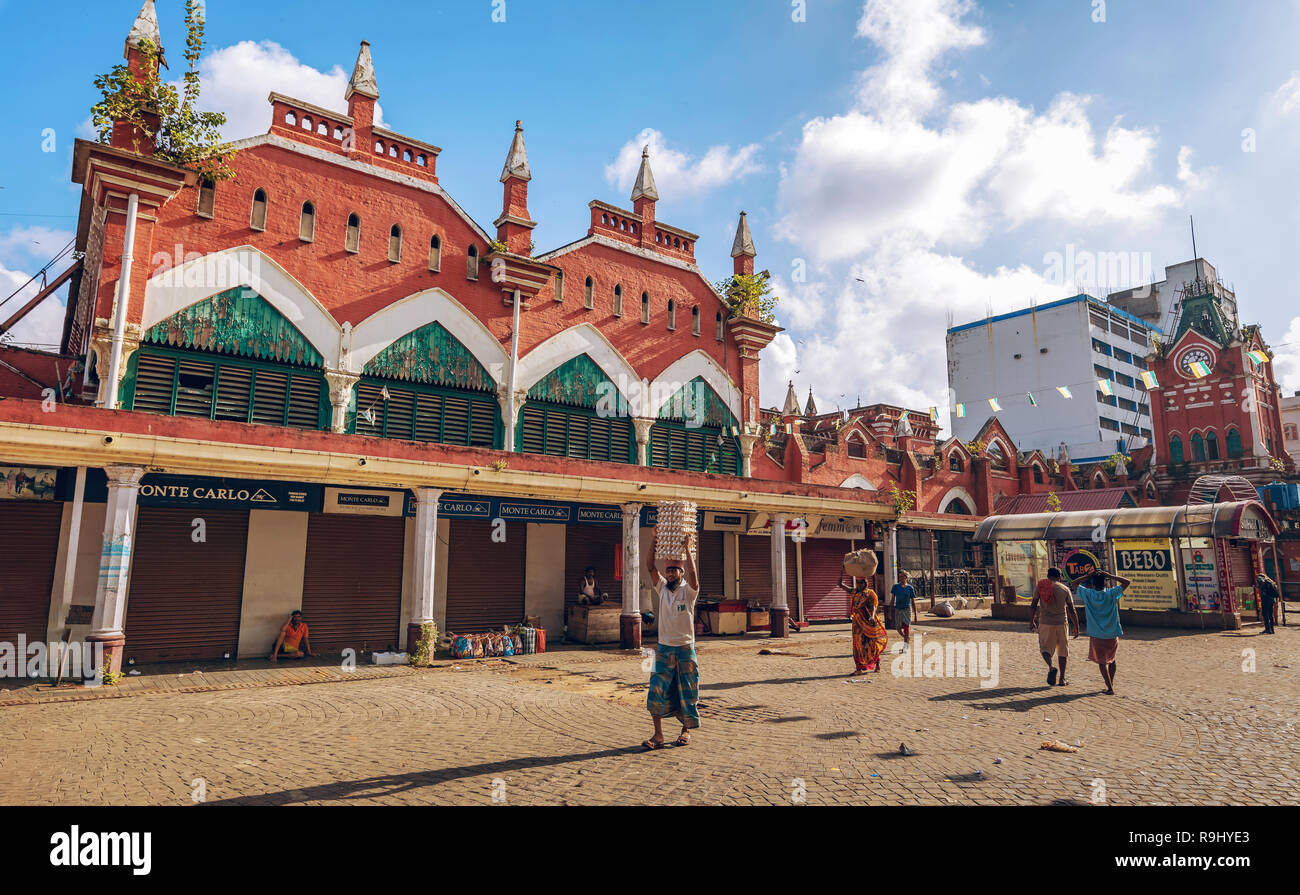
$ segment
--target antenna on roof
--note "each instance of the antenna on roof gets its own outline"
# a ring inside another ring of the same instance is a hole
[[[1194,264],[1197,268],[1197,275],[1199,279],[1199,265],[1196,264],[1198,257],[1196,246],[1194,224],[1194,217],[1189,214],[1189,220],[1193,252],[1193,260]]]

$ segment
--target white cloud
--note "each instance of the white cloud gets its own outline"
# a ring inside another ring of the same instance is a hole
[[[933,107],[941,97],[940,89],[932,80],[932,70],[941,57],[952,50],[969,48],[985,43],[985,35],[981,29],[961,21],[974,7],[972,0],[875,0],[866,4],[855,34],[872,40],[884,51],[885,60],[862,74],[859,89],[859,103],[864,110],[877,110],[888,116],[921,114]]]
[[[711,146],[698,160],[686,152],[669,147],[660,131],[647,128],[622,146],[613,162],[605,167],[605,177],[610,184],[630,192],[639,170],[643,148],[649,145],[651,166],[661,198],[678,199],[711,190],[761,170],[757,157],[760,148],[756,143],[734,149],[728,145]]]
[[[73,232],[49,228],[42,226],[17,226],[0,235],[0,264],[7,263],[13,265],[39,260],[38,268],[57,254],[74,236]]]
[[[1282,386],[1285,394],[1293,394],[1300,390],[1300,316],[1292,319],[1288,332],[1278,341],[1274,351],[1273,362],[1278,381]]]
[[[1194,150],[1187,146],[1181,146],[1178,155],[1178,179],[1186,186],[1189,191],[1201,191],[1207,189],[1213,180],[1217,169],[1210,167],[1196,172],[1191,166]]]
[[[862,75],[856,107],[808,122],[792,161],[780,168],[778,237],[791,241],[821,271],[822,281],[785,289],[778,315],[790,331],[795,357],[782,350],[768,367],[781,378],[765,382],[765,404],[784,393],[785,379],[792,375],[805,393],[808,383],[832,401],[861,392],[863,399],[946,409],[947,379],[941,356],[950,312],[957,324],[1039,302],[1072,294],[1070,288],[1027,266],[982,273],[962,256],[1013,228],[1062,223],[1083,231],[1081,238],[1105,238],[1105,228],[1121,226],[1130,241],[1132,227],[1155,222],[1182,201],[1180,184],[1147,183],[1159,143],[1154,129],[1124,126],[1117,119],[1099,133],[1088,118],[1089,98],[1063,91],[1041,112],[1009,96],[944,105],[939,73],[945,53],[986,43],[984,31],[966,21],[977,10],[969,0],[867,0],[858,33],[877,42],[885,58]],[[1190,150],[1180,156],[1181,188],[1201,189],[1209,172],[1192,170]]]
[[[1287,115],[1300,108],[1300,72],[1297,72],[1275,90],[1270,101],[1280,114]]]
[[[61,338],[66,305],[58,296],[50,296],[30,312],[11,330],[2,335],[4,342],[14,344],[30,344],[48,348],[57,346]],[[9,269],[0,263],[0,300],[4,299],[20,287],[31,277],[30,273]],[[0,322],[5,321],[40,291],[40,281],[27,286],[0,309]],[[60,291],[66,293],[65,285]]]

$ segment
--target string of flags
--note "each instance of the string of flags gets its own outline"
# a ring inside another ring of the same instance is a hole
[[[1160,388],[1156,373],[1149,371],[1140,371],[1140,377],[1143,384],[1148,390]],[[1106,396],[1113,396],[1115,393],[1112,381],[1108,379],[1097,379],[1096,384],[1098,392]],[[1212,370],[1206,364],[1198,362],[1190,365],[1194,374],[1199,378],[1210,374]],[[965,402],[956,402],[952,408],[956,418],[964,418],[968,415],[969,404]],[[984,398],[993,412],[1003,411],[1004,407],[1000,396]],[[1055,386],[1055,391],[1064,399],[1073,399],[1074,395],[1070,386],[1066,385]],[[1037,407],[1039,403],[1036,393],[1028,391],[1024,393],[1028,406]],[[938,407],[930,407],[931,420],[938,420]]]
[[[1269,362],[1269,357],[1265,352],[1258,350],[1252,350],[1248,352],[1248,356],[1258,365],[1262,365]]]
[[[1203,378],[1210,375],[1212,371],[1211,367],[1207,363],[1200,361],[1192,362],[1187,366],[1189,370],[1197,378]]]

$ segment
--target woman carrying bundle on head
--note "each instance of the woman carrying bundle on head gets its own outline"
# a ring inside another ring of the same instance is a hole
[[[887,644],[887,630],[879,613],[879,599],[868,584],[876,572],[877,560],[874,551],[865,548],[845,556],[844,569],[848,576],[860,578],[862,583],[855,585],[845,583],[842,576],[839,586],[851,595],[851,611],[854,659],[856,667],[853,675],[862,675],[869,671],[879,672],[880,658]]]

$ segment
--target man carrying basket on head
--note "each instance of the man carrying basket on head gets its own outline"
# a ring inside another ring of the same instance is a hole
[[[674,745],[687,746],[690,742],[689,730],[699,727],[698,700],[699,672],[695,646],[695,610],[699,587],[696,567],[689,544],[682,558],[670,557],[665,560],[665,574],[661,576],[656,567],[655,557],[658,543],[658,531],[647,560],[647,570],[650,580],[658,589],[658,642],[646,705],[654,724],[654,735],[642,744],[649,751],[665,746],[661,723],[664,717],[676,717],[683,727]]]
[[[878,560],[873,550],[865,549],[844,556],[844,570],[850,576],[862,579],[860,584],[854,586],[846,585],[842,578],[838,585],[852,596],[851,609],[853,649],[856,670],[852,673],[856,676],[872,671],[879,673],[880,658],[887,644],[887,630],[879,613],[879,599],[869,584],[876,571]]]

